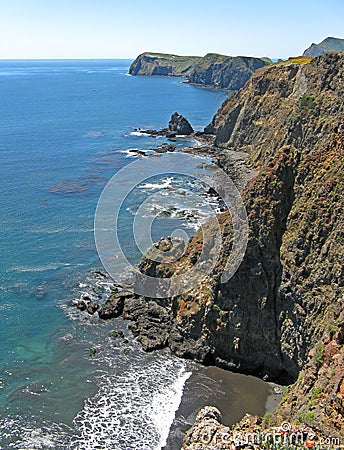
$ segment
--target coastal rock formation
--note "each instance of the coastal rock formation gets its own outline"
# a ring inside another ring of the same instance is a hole
[[[221,55],[211,53],[208,54],[193,66],[193,68],[187,76],[188,82],[198,85],[209,86],[217,88],[224,88],[230,90],[238,90],[243,87],[255,71],[271,62],[266,59],[240,56],[236,57],[228,57]]]
[[[98,309],[99,318],[104,319],[109,319],[118,317],[123,314],[124,304],[124,300],[133,298],[133,293],[130,291],[119,291],[116,289],[114,289],[113,292],[104,305]]]
[[[161,76],[174,76],[181,77],[186,76],[193,66],[201,58],[197,56],[181,56],[169,54],[145,52],[141,54],[134,60],[129,69],[129,74],[134,75],[139,75],[152,76],[156,75]]]
[[[154,148],[155,152],[159,153],[174,152],[176,148],[176,145],[174,144],[170,144],[164,143]]]
[[[194,131],[188,120],[177,112],[175,112],[171,117],[171,118],[168,125],[169,134],[180,135],[189,135],[193,133],[194,133]]]
[[[297,381],[291,388],[275,416],[313,426],[325,434],[343,435],[343,402],[344,382],[343,359],[343,268],[344,250],[343,246],[344,120],[343,96],[344,54],[330,53],[313,59],[309,64],[284,63],[261,69],[254,74],[245,87],[226,101],[205,131],[215,136],[214,154],[219,147],[222,154],[239,151],[247,154],[249,164],[258,172],[242,192],[246,206],[249,224],[249,238],[245,257],[238,271],[227,283],[221,283],[220,276],[230,254],[233,233],[230,213],[218,216],[224,240],[220,257],[212,273],[196,288],[180,296],[164,300],[148,299],[147,308],[142,302],[138,319],[129,311],[126,315],[133,320],[136,332],[145,340],[145,346],[150,349],[168,345],[177,355],[226,368],[278,380]],[[188,270],[197,260],[202,248],[202,234],[199,230],[190,241],[184,255],[174,264],[166,265],[146,260],[140,270],[153,276],[173,277]],[[158,336],[160,323],[164,324],[162,337]],[[214,225],[211,221],[206,225],[211,233]],[[221,164],[226,170],[226,158]],[[146,321],[144,327],[139,325],[142,320]]]
[[[318,44],[312,43],[311,46],[304,51],[303,56],[312,56],[312,57],[321,55],[322,54],[329,52],[343,52],[344,50],[344,39],[337,38],[331,37],[326,37],[322,42]]]
[[[142,297],[137,297],[125,301],[123,316],[123,318],[133,321],[130,328],[134,335],[135,335],[145,351],[150,351],[160,349],[166,347],[171,329],[172,318],[169,311],[163,306],[152,300],[146,299]]]
[[[220,411],[216,408],[207,406],[200,411],[197,416],[194,425],[187,432],[183,443],[182,450],[230,450],[246,448],[252,450],[259,450],[263,448],[270,448],[285,449],[295,443],[297,448],[308,447],[313,447],[324,441],[324,437],[308,426],[300,425],[291,427],[287,423],[287,428],[279,426],[275,427],[270,427],[266,421],[259,417],[247,415],[237,424],[232,428],[222,425],[222,419]],[[274,444],[270,444],[272,439]]]
[[[160,76],[170,76],[185,77],[186,81],[198,85],[213,87],[221,89],[236,90],[240,89],[252,75],[254,71],[268,64],[272,64],[270,59],[266,58],[244,57],[240,56],[234,57],[210,53],[203,57],[191,56],[183,56],[155,53],[143,53],[137,57],[130,67],[129,74],[133,75]]]

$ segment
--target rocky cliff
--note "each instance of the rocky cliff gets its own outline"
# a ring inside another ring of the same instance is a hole
[[[129,71],[130,75],[143,75],[152,76],[152,75],[185,77],[188,82],[198,85],[234,90],[240,89],[252,75],[254,71],[272,62],[267,58],[241,57],[233,57],[210,53],[203,57],[191,56],[181,56],[165,54],[151,53],[143,53],[137,57],[135,61],[131,64]]]
[[[193,65],[197,63],[201,58],[197,56],[181,56],[169,54],[153,53],[146,52],[141,54],[134,60],[129,69],[129,74],[136,76],[136,75],[155,76],[153,75],[162,76],[173,76],[182,77],[187,75],[190,71]]]
[[[246,154],[248,163],[257,173],[242,192],[249,220],[249,240],[244,260],[233,278],[224,284],[220,282],[221,273],[232,244],[231,214],[225,213],[219,217],[224,241],[220,258],[211,275],[195,289],[178,297],[163,300],[133,301],[124,306],[125,316],[134,320],[133,330],[147,350],[168,345],[177,355],[239,371],[277,380],[294,381],[272,421],[281,418],[315,426],[324,433],[344,435],[344,338],[343,247],[344,125],[343,96],[344,54],[332,53],[315,58],[307,64],[284,64],[267,67],[256,71],[245,87],[224,103],[205,132],[216,136],[212,152],[224,155],[239,152]],[[174,277],[193,265],[202,248],[202,234],[199,230],[190,241],[183,257],[172,265],[154,263],[147,257],[141,261],[140,270],[153,276]],[[222,165],[226,170],[227,158],[221,158]],[[213,225],[210,221],[207,226],[210,230]]]
[[[340,52],[344,51],[344,39],[337,38],[331,37],[326,37],[322,42],[318,44],[312,43],[310,47],[305,50],[303,54],[305,56],[312,56],[310,57],[318,56],[325,53],[330,52]]]

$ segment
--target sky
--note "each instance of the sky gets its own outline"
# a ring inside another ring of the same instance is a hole
[[[0,0],[0,59],[21,59],[126,58],[131,59],[145,51],[171,53],[187,55],[202,55],[211,52],[233,55],[280,57],[297,56],[313,42],[318,43],[328,36],[344,38],[344,0],[291,0],[287,1],[249,0],[170,0]]]

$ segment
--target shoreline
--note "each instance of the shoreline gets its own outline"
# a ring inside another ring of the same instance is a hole
[[[197,415],[202,408],[209,405],[216,407],[222,412],[223,425],[232,427],[241,421],[246,414],[263,416],[273,412],[283,395],[284,387],[271,383],[263,381],[255,376],[236,373],[213,366],[206,367],[194,362],[195,366],[190,378],[186,380],[180,405],[176,411],[174,420],[170,428],[166,446],[161,450],[175,450],[182,447],[184,436],[195,422]]]
[[[202,366],[202,371],[208,374],[209,379],[214,388],[222,391],[220,395],[215,396],[210,399],[200,395],[200,388],[201,370],[196,370],[185,382],[180,404],[175,413],[174,419],[170,426],[166,443],[164,450],[174,450],[182,446],[185,433],[193,424],[199,411],[209,404],[220,409],[223,416],[223,424],[230,426],[236,425],[247,414],[263,416],[267,413],[272,413],[282,397],[283,388],[272,383],[267,383],[257,376],[240,373],[214,366],[207,366],[196,362],[192,364]],[[191,138],[196,139],[198,145],[185,147],[177,151],[210,158],[215,165],[221,168],[226,168],[238,189],[242,191],[248,182],[255,176],[256,172],[247,166],[246,162],[248,155],[243,152],[237,152],[220,148],[214,145],[214,136],[195,134]],[[129,320],[129,326],[135,324],[135,320]],[[139,133],[146,134],[145,130],[139,129]],[[143,157],[148,157],[148,155],[139,154]],[[156,133],[164,133],[163,129]]]
[[[273,385],[261,380],[258,376],[235,372],[215,366],[207,366],[193,361],[195,371],[192,371],[192,375],[185,382],[181,396],[181,400],[169,429],[166,445],[163,449],[170,450],[181,448],[186,431],[192,426],[198,413],[204,406],[211,405],[217,407],[223,415],[223,424],[230,426],[236,425],[247,414],[251,414],[263,416],[267,413],[273,412],[282,397],[282,390],[278,385],[279,393],[274,392]],[[189,137],[196,140],[198,145],[181,148],[177,152],[189,153],[210,158],[215,165],[221,168],[225,167],[239,190],[242,191],[248,182],[257,174],[246,165],[247,154],[243,152],[237,152],[217,147],[214,143],[214,136],[196,133]],[[213,386],[214,395],[204,395],[202,379],[207,374],[208,378],[207,382]],[[138,156],[146,158],[150,156],[138,152]],[[137,320],[129,320],[128,329]],[[140,129],[140,133],[145,134],[145,130]],[[156,151],[157,156],[162,152]],[[156,133],[163,133],[162,129]],[[125,290],[125,286],[120,287]]]

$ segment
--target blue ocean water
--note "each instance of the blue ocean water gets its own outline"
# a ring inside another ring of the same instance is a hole
[[[0,280],[0,448],[108,449],[158,449],[164,444],[182,395],[183,387],[195,366],[170,355],[168,351],[144,354],[121,320],[102,322],[71,307],[71,301],[84,292],[104,298],[109,288],[109,281],[98,277],[93,270],[101,268],[94,241],[93,224],[97,201],[107,181],[120,169],[141,156],[127,150],[136,149],[148,151],[164,141],[135,133],[135,127],[158,128],[165,126],[174,110],[187,116],[196,129],[200,129],[210,121],[226,94],[183,84],[180,79],[168,78],[130,77],[127,73],[130,61],[125,60],[97,61],[0,61],[0,215],[1,237]],[[165,235],[171,225],[167,219],[156,228],[156,236]],[[113,339],[108,333],[114,329],[123,329],[127,341]],[[193,141],[179,140],[178,146],[193,145]],[[133,251],[131,258],[137,261],[137,254]],[[166,184],[166,178],[154,182]],[[154,162],[159,166],[159,157]]]

